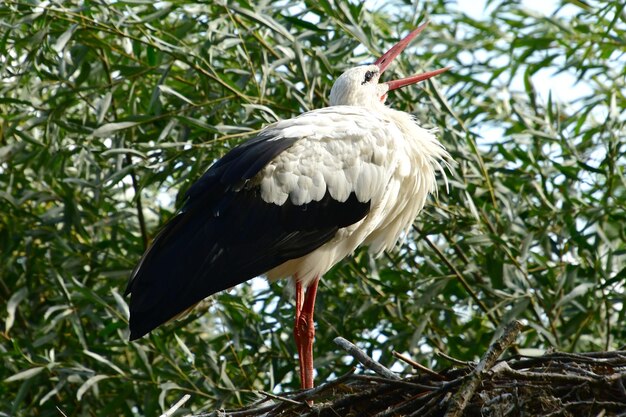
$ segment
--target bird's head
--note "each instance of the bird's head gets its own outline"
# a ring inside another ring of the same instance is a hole
[[[379,80],[381,75],[391,63],[428,24],[424,23],[405,37],[379,58],[374,64],[356,67],[347,70],[335,81],[330,94],[330,105],[347,105],[373,107],[384,105],[387,95],[389,91],[420,82],[451,69],[447,67],[401,79],[380,83]]]

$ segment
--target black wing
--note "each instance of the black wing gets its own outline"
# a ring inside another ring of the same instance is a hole
[[[208,296],[258,276],[288,260],[304,256],[332,239],[338,229],[359,221],[369,212],[370,202],[359,202],[353,192],[345,202],[334,201],[328,192],[321,200],[296,206],[288,200],[282,206],[262,201],[259,188],[250,186],[247,182],[276,156],[291,146],[297,139],[287,138],[272,140],[266,136],[259,136],[232,150],[216,163],[188,190],[183,208],[160,232],[134,272],[125,293],[131,293],[130,308],[130,340],[137,339],[186,310]]]

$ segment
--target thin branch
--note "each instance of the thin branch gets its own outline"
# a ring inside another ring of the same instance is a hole
[[[305,406],[307,403],[305,402],[293,400],[293,399],[283,396],[276,395],[265,391],[259,391],[259,393],[269,398],[292,404]]]
[[[594,376],[586,376],[570,374],[566,374],[551,372],[536,372],[518,371],[511,368],[504,362],[498,364],[498,366],[493,368],[495,373],[502,374],[517,380],[529,381],[552,384],[556,383],[587,384],[595,385],[618,381],[623,378],[623,374],[616,374],[601,376],[590,373],[588,374]]]
[[[498,327],[499,323],[499,318],[495,316],[492,311],[488,309],[486,305],[482,301],[474,291],[461,273],[447,258],[435,244],[431,242],[428,238],[417,226],[413,225],[413,229],[422,236],[422,239],[428,244],[431,249],[435,251],[440,260],[444,262],[457,278],[460,283],[485,314],[495,327]]]
[[[508,347],[512,345],[523,326],[520,321],[513,321],[504,328],[502,336],[491,345],[478,364],[459,391],[453,396],[446,412],[445,417],[460,417],[463,413],[473,395],[483,379],[483,375],[495,364],[497,360]]]
[[[375,361],[363,351],[353,344],[342,337],[335,337],[334,342],[360,362],[365,367],[386,378],[398,380],[400,377],[379,363]]]
[[[473,367],[477,364],[476,363],[471,361],[463,361],[455,358],[442,352],[443,351],[436,350],[434,354],[454,364],[462,366],[469,366]]]
[[[135,171],[132,167],[129,172],[135,195],[137,206],[137,215],[141,233],[144,250],[148,249],[149,242],[143,209],[141,194],[141,190],[139,186]],[[126,161],[127,165],[132,166],[132,157],[128,152],[126,155]]]
[[[144,251],[148,248],[149,241],[147,231],[144,214],[143,213],[143,206],[141,196],[141,192],[134,168],[132,166],[132,157],[130,153],[125,153],[125,162],[130,167],[129,174],[130,175],[134,193],[137,204],[137,214]],[[101,61],[109,83],[110,85],[113,81],[111,74],[110,67],[106,54],[102,52],[101,57]],[[113,116],[113,120],[117,122],[117,113],[115,100],[111,99],[111,105]]]
[[[409,358],[394,350],[392,353],[393,356],[405,362],[414,368],[419,370],[432,376],[437,379],[442,380],[446,380],[443,376],[436,372],[416,362]]]
[[[425,390],[436,390],[440,388],[439,386],[435,385],[429,385],[421,384],[400,379],[398,380],[391,380],[387,378],[370,375],[357,374],[351,378],[358,380],[378,382],[393,385],[399,385],[405,387],[415,388],[419,388]]]

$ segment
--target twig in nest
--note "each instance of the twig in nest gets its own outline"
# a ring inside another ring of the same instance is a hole
[[[326,383],[310,389],[305,390],[294,396],[294,400],[307,400],[313,398],[320,393],[342,383],[348,379],[352,376],[356,369],[353,367],[345,374],[333,380]]]
[[[395,357],[405,362],[415,368],[421,371],[430,375],[439,380],[446,380],[443,376],[436,372],[418,363],[396,351],[393,351],[392,354]]]
[[[472,367],[476,365],[476,363],[471,361],[463,361],[455,358],[446,354],[445,353],[438,350],[435,350],[435,355],[436,355],[443,358],[448,361],[454,364],[462,366],[470,366]]]
[[[360,362],[363,366],[386,378],[397,380],[402,379],[397,375],[379,363],[375,361],[358,347],[342,337],[335,337],[334,342]]]
[[[602,385],[611,382],[621,381],[624,376],[620,374],[604,375],[597,375],[589,371],[590,376],[577,375],[571,373],[567,374],[550,372],[533,372],[525,371],[523,372],[512,369],[505,361],[493,367],[492,371],[505,375],[510,378],[520,381],[529,381],[549,383],[551,384],[558,383],[566,384],[569,383],[574,385],[579,384]]]
[[[516,338],[523,326],[520,322],[515,320],[508,324],[504,329],[502,336],[491,345],[478,364],[469,376],[464,384],[455,394],[452,398],[446,412],[445,417],[458,417],[462,415],[464,410],[480,384],[484,373],[490,370],[504,351],[513,344]]]
[[[421,384],[400,379],[401,380],[392,380],[385,378],[376,376],[368,375],[354,375],[352,378],[356,380],[377,382],[395,386],[402,386],[408,388],[413,388],[425,390],[435,390],[440,388],[440,386],[435,384],[431,385]]]
[[[261,405],[257,407],[248,407],[244,409],[240,410],[233,411],[217,410],[208,414],[195,415],[191,417],[247,417],[259,415],[266,415],[266,413],[270,412],[276,408],[276,404],[271,404]]]
[[[302,405],[306,406],[308,404],[305,402],[297,401],[287,397],[277,395],[267,392],[263,391],[259,391],[259,393],[269,398],[297,405]]]

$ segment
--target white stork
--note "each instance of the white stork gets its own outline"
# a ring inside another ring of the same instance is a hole
[[[292,276],[297,290],[294,333],[299,355],[302,388],[313,388],[313,360],[312,349],[314,334],[313,312],[319,277],[361,245],[368,245],[372,253],[379,254],[393,246],[424,206],[428,196],[436,190],[436,172],[451,158],[432,133],[418,126],[411,115],[390,108],[384,104],[389,91],[424,80],[444,72],[445,68],[398,80],[380,83],[379,78],[392,61],[424,29],[425,24],[417,28],[372,64],[349,69],[336,80],[330,94],[330,106],[269,125],[256,137],[233,149],[218,161],[187,191],[183,207],[158,235],[133,272],[126,293],[130,293],[130,340],[137,339],[162,324],[179,316],[208,296],[263,274],[271,280]]]

